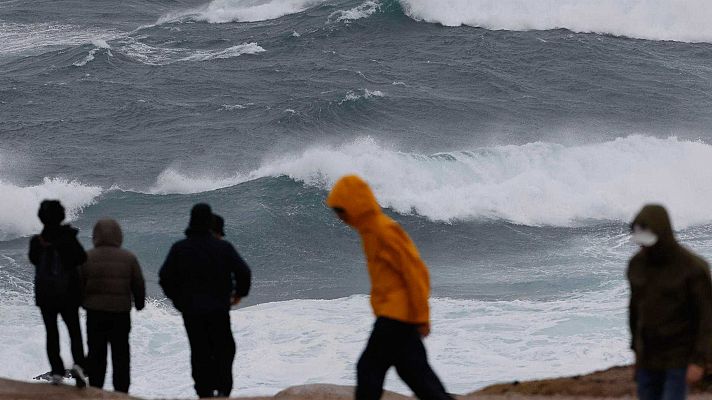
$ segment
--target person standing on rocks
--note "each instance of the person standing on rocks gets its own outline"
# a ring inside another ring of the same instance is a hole
[[[50,383],[57,385],[61,383],[65,375],[65,367],[60,354],[60,340],[57,319],[60,314],[69,332],[74,365],[71,372],[76,381],[77,387],[85,387],[87,378],[84,371],[85,363],[82,335],[80,327],[79,312],[81,297],[79,266],[86,261],[87,255],[77,238],[78,230],[68,225],[61,225],[65,218],[65,210],[58,200],[44,200],[40,206],[38,216],[44,227],[41,233],[32,237],[30,241],[29,258],[35,269],[35,291],[36,305],[40,308],[46,331],[46,349],[51,367]]]
[[[383,386],[387,370],[394,366],[400,376],[419,399],[436,400],[452,399],[428,363],[426,351],[421,339],[430,334],[429,297],[430,286],[428,269],[421,259],[418,250],[402,227],[383,213],[368,184],[358,177],[352,175],[341,178],[335,185],[327,199],[327,205],[333,209],[341,220],[358,231],[362,240],[372,287],[370,300],[374,313],[377,318],[366,348],[357,364],[357,385],[355,399],[360,400],[379,400],[383,393]]]
[[[145,305],[145,284],[140,265],[134,254],[122,248],[123,236],[120,225],[114,219],[102,219],[97,222],[93,231],[93,243],[95,247],[88,252],[88,259],[81,269],[81,279],[84,296],[83,305],[87,312],[87,331],[89,352],[88,357],[90,385],[97,388],[103,388],[107,364],[107,346],[111,344],[111,354],[113,370],[113,386],[116,391],[128,393],[130,384],[130,356],[129,335],[131,328],[131,320],[130,313],[133,303],[139,312]]]
[[[648,205],[643,208],[632,223],[632,240],[642,248],[630,261],[627,274],[631,290],[629,317],[632,340],[631,346],[636,356],[636,380],[638,388],[638,397],[642,400],[674,400],[686,398],[689,386],[699,382],[703,377],[705,364],[710,360],[712,344],[712,287],[709,266],[703,259],[682,246],[675,239],[668,212],[660,205]]]
[[[213,216],[211,208],[206,204],[197,204],[192,208],[188,230],[184,231],[187,237],[173,245],[159,273],[160,284],[165,294],[182,314],[191,349],[192,375],[194,379],[197,395],[202,398],[215,397],[228,397],[233,387],[232,368],[236,349],[232,333],[229,313],[231,306],[238,304],[242,298],[248,295],[251,284],[251,271],[232,245],[227,241],[215,238],[211,231]]]

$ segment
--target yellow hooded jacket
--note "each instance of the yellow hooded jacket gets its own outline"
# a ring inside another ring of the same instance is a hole
[[[371,303],[376,317],[385,317],[411,324],[429,324],[429,306],[428,302],[430,286],[428,269],[423,262],[415,245],[405,231],[394,221],[383,213],[368,184],[358,177],[353,175],[341,178],[335,185],[327,199],[328,206],[345,210],[345,222],[354,227],[360,234],[367,262],[372,287],[371,292]]]

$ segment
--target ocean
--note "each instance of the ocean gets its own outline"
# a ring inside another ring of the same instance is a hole
[[[425,341],[434,368],[450,391],[461,394],[495,382],[582,373],[632,361],[628,348],[626,262],[636,249],[629,239],[629,222],[644,204],[657,201],[669,207],[680,240],[709,259],[712,255],[712,3],[706,0],[283,0],[61,0],[0,0],[0,361],[0,376],[26,380],[49,370],[40,315],[33,302],[32,269],[27,258],[28,237],[41,229],[35,213],[42,198],[58,198],[64,203],[85,247],[90,248],[93,222],[108,215],[122,223],[127,248],[139,255],[151,299],[146,310],[132,316],[132,394],[151,397],[194,397],[183,323],[157,286],[157,272],[172,242],[181,238],[192,204],[206,201],[227,220],[226,234],[253,269],[253,293],[232,317],[238,352],[234,367],[235,395],[273,394],[286,387],[306,383],[354,384],[356,361],[371,328],[367,276],[358,236],[338,221],[324,203],[329,187],[342,175],[356,172],[371,183],[382,206],[412,235],[431,271],[433,334]],[[409,391],[392,373],[386,388],[404,393]]]

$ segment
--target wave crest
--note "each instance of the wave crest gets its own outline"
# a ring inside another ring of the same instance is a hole
[[[288,15],[300,12],[324,2],[326,0],[213,0],[205,6],[199,8],[165,15],[158,20],[157,24],[171,23],[186,20],[198,21],[212,23],[245,22],[255,22],[276,19]]]
[[[680,227],[708,223],[712,218],[712,146],[701,142],[683,141],[673,137],[664,139],[642,136],[632,136],[604,143],[569,147],[545,143],[485,148],[469,151],[423,155],[392,151],[381,146],[369,137],[338,147],[314,147],[297,156],[279,159],[252,173],[253,176],[286,176],[327,190],[341,175],[358,173],[371,183],[382,205],[404,214],[416,213],[435,221],[448,221],[482,219],[500,219],[519,224],[534,225],[571,226],[590,220],[628,221],[642,204],[650,202],[659,202],[668,205]]]
[[[43,182],[37,186],[20,187],[0,180],[0,204],[3,204],[3,209],[0,213],[0,240],[7,240],[13,238],[26,236],[41,230],[41,225],[36,215],[40,202],[45,199],[59,199],[66,209],[68,221],[75,220],[84,207],[91,205],[104,190],[100,187],[84,185],[77,181],[71,181],[61,178],[44,178]]]
[[[712,25],[708,22],[712,14],[712,2],[705,0],[601,0],[597,1],[571,0],[400,0],[405,13],[413,19],[450,26],[466,25],[497,30],[546,30],[563,28],[582,33],[599,33],[653,40],[668,40],[688,42],[712,42]]]

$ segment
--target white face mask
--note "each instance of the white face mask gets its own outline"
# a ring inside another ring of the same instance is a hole
[[[638,226],[635,226],[632,235],[631,240],[636,244],[645,247],[651,247],[655,245],[658,241],[658,236],[650,230],[644,229]]]

